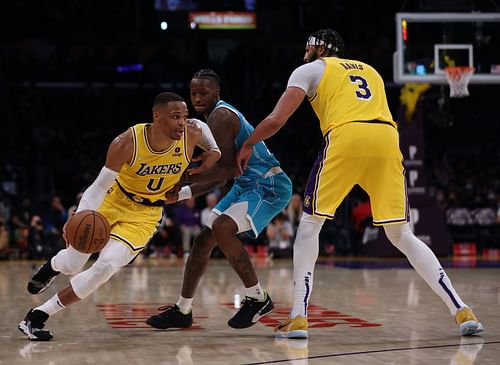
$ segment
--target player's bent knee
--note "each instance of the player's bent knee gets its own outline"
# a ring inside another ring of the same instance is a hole
[[[191,249],[191,254],[190,256],[200,257],[204,256],[208,256],[212,250],[217,244],[215,240],[208,237],[202,234],[200,234],[200,235],[196,237],[193,243],[193,245]]]
[[[307,235],[305,236],[315,235],[319,235],[322,227],[326,219],[318,217],[305,213],[304,212],[300,221],[298,229],[299,229],[301,235]]]
[[[71,266],[67,264],[62,264],[64,265],[60,265],[59,271],[65,275],[69,276],[78,274],[82,270],[84,265],[72,266]]]
[[[206,227],[205,226],[195,238],[193,243],[201,248],[206,247],[211,247],[216,245],[216,242],[212,230]]]
[[[120,268],[113,265],[105,261],[98,261],[85,271],[77,275],[71,279],[71,283],[73,290],[77,296],[81,299],[85,298],[99,288],[103,284],[107,282]]]
[[[403,235],[408,234],[412,234],[411,230],[408,223],[403,223],[405,224],[398,224],[384,225],[384,230],[389,241],[396,247],[400,245]]]
[[[66,275],[75,275],[81,271],[91,255],[87,254],[81,253],[71,248],[64,249],[58,252],[58,254],[52,259],[51,264],[54,270],[58,271]]]
[[[304,212],[302,215],[301,219],[301,223],[305,224],[316,225],[322,226],[324,224],[325,220],[325,218],[315,216]]]
[[[238,231],[238,227],[231,217],[224,215],[220,215],[212,224],[212,230],[215,236],[219,242],[219,237],[223,237],[225,235],[235,235]]]

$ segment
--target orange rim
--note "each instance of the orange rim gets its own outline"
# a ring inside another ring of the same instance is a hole
[[[476,70],[475,69],[474,67],[462,66],[459,66],[455,67],[446,67],[444,70],[447,75],[452,79],[456,80],[461,78],[463,74],[468,72],[472,73]]]

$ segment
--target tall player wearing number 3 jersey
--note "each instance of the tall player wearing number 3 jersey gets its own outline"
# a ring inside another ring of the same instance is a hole
[[[383,226],[386,234],[393,245],[406,255],[411,264],[434,291],[445,302],[460,328],[461,335],[471,335],[482,331],[483,327],[456,292],[433,252],[411,232],[409,225],[409,209],[406,192],[405,175],[399,144],[397,126],[389,111],[382,78],[374,68],[363,62],[342,58],[344,44],[339,34],[330,28],[312,33],[308,38],[303,65],[294,70],[288,82],[287,88],[279,100],[271,114],[260,123],[242,146],[237,157],[240,173],[245,169],[253,145],[274,135],[285,123],[307,96],[318,118],[324,139],[316,161],[311,171],[304,197],[304,213],[299,226],[294,245],[294,296],[290,319],[275,328],[276,337],[295,338],[307,338],[307,308],[313,285],[313,270],[318,256],[319,234],[325,219],[333,219],[336,210],[345,197],[356,183],[370,195],[374,225]]]

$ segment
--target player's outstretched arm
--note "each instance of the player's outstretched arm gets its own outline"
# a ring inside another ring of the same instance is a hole
[[[239,174],[242,174],[246,168],[252,152],[252,146],[261,141],[269,138],[282,128],[289,118],[297,109],[305,98],[305,91],[297,87],[288,87],[282,95],[271,113],[263,120],[259,123],[253,132],[243,144],[236,156],[236,164]]]

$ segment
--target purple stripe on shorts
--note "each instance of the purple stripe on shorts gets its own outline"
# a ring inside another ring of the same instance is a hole
[[[323,140],[321,147],[316,160],[311,170],[306,187],[304,195],[304,204],[303,210],[307,213],[312,215],[313,213],[316,196],[317,182],[321,170],[323,165],[323,160],[325,159],[327,150],[329,145],[328,134]]]
[[[404,160],[402,160],[401,163],[403,167],[403,175],[404,183],[405,199],[405,203],[406,207],[405,212],[405,219],[408,224],[411,220],[410,215],[410,210],[408,198],[407,184],[406,175],[406,170],[404,167]]]

